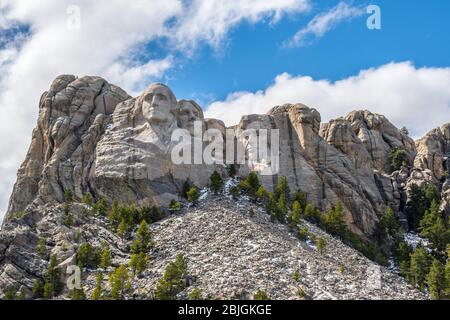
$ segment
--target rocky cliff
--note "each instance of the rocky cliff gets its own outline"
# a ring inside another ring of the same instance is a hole
[[[42,278],[47,264],[35,252],[40,238],[45,237],[52,252],[57,255],[59,261],[74,260],[74,230],[81,231],[86,241],[107,242],[113,249],[118,260],[126,258],[126,243],[106,229],[101,223],[79,217],[75,224],[77,228],[66,228],[61,221],[65,193],[70,192],[74,198],[74,211],[82,211],[81,199],[87,195],[96,200],[105,199],[110,203],[115,200],[140,206],[155,206],[166,209],[172,200],[182,201],[180,196],[186,180],[201,188],[208,186],[211,173],[218,171],[225,179],[227,168],[219,163],[175,164],[170,157],[175,145],[170,136],[178,129],[186,129],[193,137],[189,144],[199,143],[202,152],[207,146],[205,139],[195,140],[195,130],[213,129],[227,142],[226,127],[219,119],[204,119],[202,110],[195,101],[178,100],[167,86],[160,84],[151,85],[141,96],[133,98],[121,89],[98,77],[77,77],[65,75],[58,77],[42,96],[39,106],[39,118],[26,159],[20,168],[0,237],[0,293],[16,282],[30,290],[34,278]],[[400,131],[383,116],[366,111],[355,111],[345,117],[321,123],[320,112],[303,104],[276,106],[267,115],[250,115],[243,117],[239,124],[229,129],[235,132],[238,142],[244,147],[246,162],[237,166],[239,176],[244,176],[253,171],[259,172],[259,160],[251,148],[247,137],[238,133],[248,129],[279,129],[279,171],[276,175],[259,177],[267,190],[272,190],[280,177],[285,175],[291,189],[305,192],[308,202],[325,212],[339,202],[343,204],[347,226],[362,237],[370,239],[381,213],[389,205],[398,217],[408,219],[403,211],[408,198],[408,189],[413,184],[434,183],[442,194],[443,211],[450,212],[450,181],[448,176],[450,147],[450,124],[435,129],[416,142]],[[182,247],[198,232],[214,238],[214,234],[200,226],[189,234],[185,233],[182,240],[165,239],[176,219],[171,219],[155,227],[162,246],[173,251],[178,246],[188,254],[201,255],[198,248]],[[311,281],[311,296],[316,297],[326,296],[359,298],[353,291],[337,291],[324,283]],[[286,263],[285,268],[291,268],[297,256],[303,256],[314,264],[306,249],[286,240],[285,248],[293,253],[288,257],[283,255],[278,258]],[[394,148],[404,150],[407,158],[400,171],[392,171],[389,155]],[[224,284],[217,284],[208,289],[211,294],[229,297],[236,293]],[[275,288],[283,284],[270,282],[274,297],[288,298],[292,295],[286,286],[278,292]],[[209,224],[226,224],[228,217],[222,207],[211,207],[212,214],[224,215]],[[261,237],[275,237],[279,243],[284,241],[278,233],[257,224],[254,228],[263,228]],[[183,223],[196,223],[203,220],[191,212],[183,217]],[[230,233],[224,237],[235,235],[235,230],[243,221],[225,227]],[[336,269],[338,264],[330,261],[326,268]],[[141,284],[145,288],[152,285],[150,280]],[[194,263],[201,264],[203,260],[192,257]],[[216,152],[215,157],[220,160],[223,155]],[[260,251],[256,250],[253,254],[256,260]],[[307,263],[305,269],[317,268]],[[265,285],[262,275],[259,285]],[[200,123],[200,128],[195,128],[194,123]],[[250,292],[255,284],[249,285]]]

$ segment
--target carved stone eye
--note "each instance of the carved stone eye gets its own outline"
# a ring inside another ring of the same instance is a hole
[[[167,97],[165,95],[161,94],[156,94],[156,96],[158,99],[159,100],[163,101],[167,101]]]

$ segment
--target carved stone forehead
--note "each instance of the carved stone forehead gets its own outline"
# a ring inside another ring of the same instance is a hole
[[[142,100],[145,100],[147,96],[152,95],[160,94],[166,97],[170,103],[171,105],[176,106],[177,102],[176,98],[174,94],[169,87],[163,84],[159,83],[155,83],[151,85],[143,92],[141,96]]]
[[[183,109],[187,109],[190,108],[194,110],[197,110],[201,119],[204,119],[204,116],[202,108],[194,101],[192,100],[182,100],[178,102],[178,106],[181,112]]]

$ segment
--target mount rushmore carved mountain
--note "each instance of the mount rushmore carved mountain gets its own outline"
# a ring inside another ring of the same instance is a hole
[[[175,164],[171,161],[172,133],[181,127],[194,135],[194,121],[201,122],[203,130],[216,129],[226,141],[226,130],[242,131],[248,129],[279,129],[279,173],[271,176],[259,175],[258,179],[267,192],[274,192],[281,178],[285,177],[290,191],[300,190],[310,205],[320,212],[328,212],[337,206],[341,208],[346,229],[366,242],[372,243],[382,214],[388,206],[406,229],[409,223],[407,208],[412,188],[433,185],[440,195],[440,211],[445,216],[450,215],[450,160],[450,123],[434,129],[416,142],[382,116],[366,110],[352,112],[345,117],[322,123],[319,111],[301,104],[276,105],[267,115],[245,115],[237,125],[228,129],[220,119],[205,119],[201,107],[194,101],[178,100],[166,85],[153,84],[138,97],[131,97],[123,90],[99,77],[63,75],[56,78],[39,103],[39,117],[26,158],[20,168],[0,234],[0,298],[13,289],[31,297],[36,281],[47,282],[53,258],[57,261],[62,282],[66,280],[66,266],[79,264],[79,248],[84,244],[109,248],[112,266],[127,264],[131,258],[130,245],[134,229],[127,236],[119,236],[106,218],[89,212],[112,210],[122,203],[138,208],[152,208],[161,214],[160,221],[149,224],[155,244],[149,252],[145,270],[134,280],[127,298],[152,298],[165,266],[181,252],[186,260],[188,277],[184,280],[185,286],[201,289],[207,297],[236,298],[249,297],[258,290],[265,290],[273,299],[291,299],[297,297],[352,299],[415,299],[428,297],[411,286],[393,270],[380,266],[366,258],[338,238],[325,233],[309,222],[302,220],[299,225],[308,228],[312,238],[321,237],[329,244],[323,255],[317,253],[317,245],[297,240],[285,225],[270,222],[263,204],[246,196],[236,197],[230,193],[231,187],[258,169],[251,160],[253,156],[247,137],[236,134],[238,142],[244,146],[246,163],[235,165],[236,177],[229,176],[229,167],[219,164]],[[383,284],[378,288],[367,288],[366,269],[372,266],[379,266]],[[98,269],[84,267],[83,272],[83,289],[90,294],[95,288],[95,279]],[[220,196],[206,192],[215,171],[227,183]],[[202,190],[199,205],[193,206],[184,198],[186,183]],[[292,283],[291,275],[299,269],[303,294],[298,295],[298,283]],[[401,166],[393,168],[392,153],[397,150],[402,152]],[[190,289],[179,290],[177,298],[186,298]],[[63,288],[57,297],[69,297],[69,289]],[[172,212],[173,204],[182,205],[181,211]],[[113,286],[104,279],[104,286]],[[106,208],[99,210],[99,202]]]

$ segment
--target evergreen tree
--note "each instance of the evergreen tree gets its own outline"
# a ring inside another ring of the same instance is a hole
[[[375,236],[377,239],[377,243],[381,244],[385,243],[389,238],[396,238],[400,231],[400,226],[397,220],[391,207],[388,207],[380,218],[375,230]]]
[[[413,183],[410,188],[409,193],[408,200],[406,204],[405,211],[407,215],[410,229],[417,230],[419,226],[421,220],[427,207],[426,205],[426,201],[425,197],[424,190],[417,185]]]
[[[52,282],[47,282],[44,284],[43,293],[43,297],[46,299],[52,299],[55,295],[55,290],[53,285]]]
[[[296,200],[300,205],[301,208],[304,209],[307,203],[306,200],[306,194],[300,190],[297,190],[294,194],[293,199],[294,203]]]
[[[94,269],[98,267],[101,257],[101,253],[99,249],[94,247],[89,243],[84,243],[78,248],[76,256],[77,265],[81,268],[85,268],[83,267]]]
[[[261,184],[260,184],[258,176],[256,172],[251,172],[247,178],[246,179],[248,182],[250,186],[250,195],[255,195]]]
[[[70,189],[66,189],[65,191],[64,189],[64,199],[65,203],[72,203],[73,201],[73,194],[71,190]]]
[[[188,194],[189,190],[193,187],[191,183],[188,178],[188,180],[185,181],[182,188],[182,194],[181,192],[182,197],[185,197],[183,198],[188,199]]]
[[[290,195],[290,189],[286,177],[282,176],[283,177],[280,177],[277,184],[275,188],[275,197],[278,199],[283,195],[288,202]]]
[[[389,154],[389,158],[391,166],[392,171],[396,171],[401,169],[402,166],[407,166],[409,161],[409,159],[408,154],[404,148],[398,147],[396,147],[391,150]]]
[[[274,193],[270,192],[269,192],[267,197],[266,210],[269,215],[274,214],[276,214],[275,213],[277,209],[277,202]]]
[[[292,209],[290,213],[289,212],[288,221],[290,226],[295,229],[300,221],[301,215],[302,214],[301,209],[300,203],[298,201],[294,201],[294,202],[292,205]]]
[[[311,222],[317,222],[315,221],[314,221],[316,216],[315,209],[312,204],[308,203],[305,207],[304,211],[304,215],[305,219]]]
[[[341,203],[337,203],[335,207],[330,210],[325,217],[325,226],[328,232],[329,232],[334,235],[343,236],[345,236],[347,229],[344,219],[343,207]]]
[[[401,274],[406,277],[409,273],[410,261],[410,257],[413,252],[412,248],[404,241],[400,241],[394,251],[394,253],[395,259],[399,266]]]
[[[169,205],[169,210],[172,211],[177,211],[181,210],[181,203],[177,201],[174,199],[172,199]]]
[[[47,255],[46,240],[44,238],[40,238],[38,242],[38,246],[37,250],[40,257],[44,259],[48,256]]]
[[[211,191],[216,194],[217,194],[223,191],[224,187],[224,182],[220,174],[216,171],[214,171],[210,178],[211,183],[210,184]]]
[[[202,293],[200,289],[196,288],[195,288],[189,293],[188,298],[188,300],[202,300]]]
[[[256,198],[261,202],[265,202],[267,197],[267,193],[266,189],[262,186],[260,186],[257,191],[256,194]]]
[[[136,233],[136,237],[131,246],[131,252],[135,254],[142,253],[146,253],[154,244],[153,245],[152,235],[145,220],[143,220],[140,225]]]
[[[268,298],[267,294],[263,291],[259,289],[254,295],[253,300],[260,300],[258,301],[268,300]]]
[[[17,298],[17,300],[26,300],[26,296],[25,289],[22,287],[18,293]]]
[[[79,288],[81,289],[73,289],[71,293],[71,300],[86,300],[86,296],[83,288]]]
[[[109,279],[111,287],[111,298],[117,300],[121,300],[125,298],[125,296],[131,287],[128,270],[125,265],[121,265],[116,268],[114,272],[111,274]]]
[[[233,178],[236,174],[236,166],[234,164],[230,164],[227,168],[227,171],[230,178]]]
[[[447,229],[445,221],[439,211],[439,204],[433,199],[431,205],[429,209],[425,211],[425,214],[420,222],[420,228],[422,236],[428,238],[436,249],[442,252],[445,250],[450,238],[450,233]]]
[[[93,204],[93,208],[92,209],[93,213],[97,215],[104,216],[107,214],[108,208],[108,204],[106,200],[107,199],[101,198],[98,201]]]
[[[50,259],[50,261],[47,272],[45,277],[44,292],[43,291],[44,298],[49,299],[57,295],[61,292],[63,285],[60,281],[60,270],[57,263],[56,256],[52,255]]]
[[[434,201],[438,203],[440,202],[440,195],[439,191],[436,186],[432,183],[428,183],[430,184],[427,184],[424,190],[425,204],[425,205],[428,209],[432,204],[433,200]]]
[[[194,186],[187,192],[187,200],[195,206],[198,205],[198,201],[200,197],[200,194],[198,188]]]
[[[96,282],[95,287],[92,294],[92,300],[100,300],[102,297],[102,290],[103,274],[102,272],[98,272],[96,276]]]
[[[416,249],[416,251],[411,254],[409,273],[409,279],[413,284],[418,286],[422,291],[425,285],[426,277],[429,271],[429,266],[430,264],[429,257],[425,249],[421,246]]]
[[[400,130],[401,133],[406,136],[409,136],[409,131],[404,125]]]
[[[184,279],[186,271],[186,263],[182,255],[178,255],[175,261],[168,264],[165,270],[163,277],[158,281],[155,293],[156,300],[173,300],[177,297],[175,296],[184,289]]]
[[[147,267],[148,261],[148,257],[145,253],[141,252],[142,253],[136,253],[132,255],[129,264],[130,269],[131,268],[133,276],[134,275],[139,274],[143,272],[144,272]]]
[[[445,278],[444,267],[442,263],[433,257],[433,261],[431,265],[430,270],[426,278],[426,282],[432,299],[437,300],[441,299],[444,295],[445,285]]]
[[[445,299],[450,299],[450,255],[449,251],[450,246],[449,244],[447,251],[448,251],[447,256],[447,261],[444,272],[445,281],[445,285],[443,294]]]
[[[37,279],[36,281],[35,279],[34,285],[32,291],[32,298],[34,299],[38,299],[43,297],[44,291],[43,285],[42,281]]]
[[[240,194],[239,188],[236,186],[232,186],[229,190],[230,195],[234,198],[232,199],[238,199]]]
[[[104,247],[104,249],[102,251],[100,259],[100,265],[99,263],[100,268],[105,269],[107,269],[111,264],[112,257],[111,256],[111,252],[109,248],[110,247]]]
[[[7,290],[5,294],[3,299],[6,300],[15,300],[16,296],[16,290],[13,288],[11,288]]]
[[[322,237],[320,237],[317,241],[317,249],[320,254],[323,254],[326,244],[327,244],[325,239]]]
[[[306,241],[308,237],[308,231],[307,227],[305,227],[301,228],[298,232],[298,238],[302,241]]]
[[[83,196],[82,202],[86,205],[91,206],[93,205],[93,199],[90,193],[85,193]]]
[[[278,200],[277,205],[276,215],[279,222],[283,223],[286,221],[287,207],[287,200],[285,194],[281,194]]]

